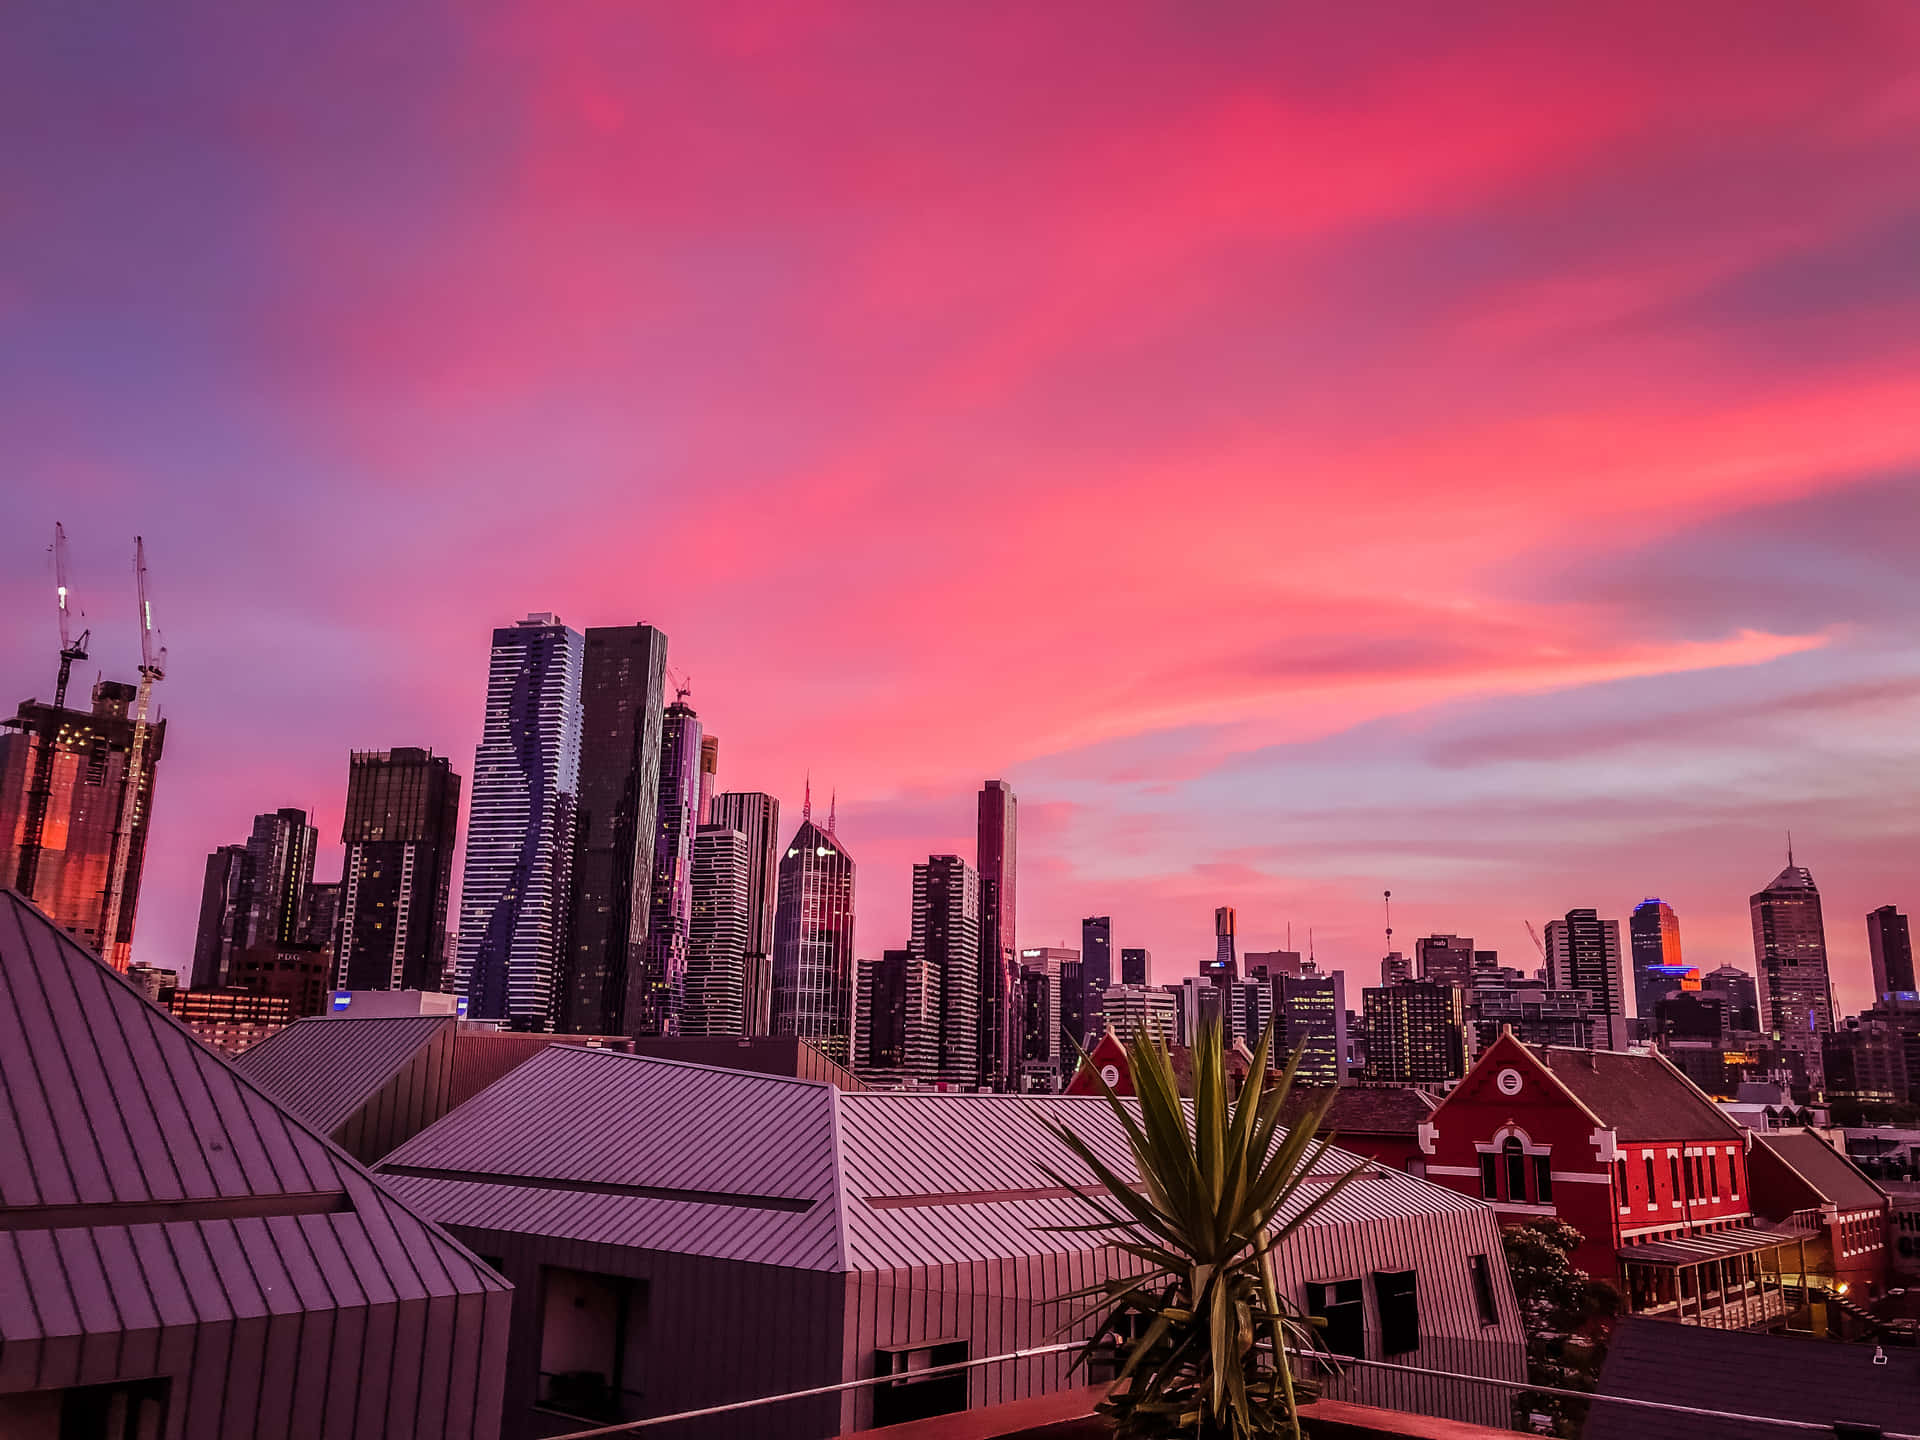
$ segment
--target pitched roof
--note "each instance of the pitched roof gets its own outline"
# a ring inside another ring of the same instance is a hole
[[[901,1268],[1097,1248],[1083,1235],[1047,1233],[1040,1226],[1085,1223],[1086,1211],[1048,1176],[1049,1169],[1080,1185],[1093,1179],[1046,1127],[1066,1123],[1122,1175],[1134,1174],[1124,1135],[1102,1099],[837,1090],[826,1084],[608,1052],[554,1047],[399,1148],[380,1168],[394,1190],[445,1223],[830,1271]],[[1391,1216],[1482,1210],[1480,1202],[1394,1171],[1372,1170],[1308,1222],[1336,1226]],[[1353,1167],[1358,1157],[1331,1150],[1320,1168],[1329,1176]]]
[[[382,1190],[366,1171],[280,1106],[24,899],[0,891],[0,1183],[0,1332],[7,1373],[36,1364],[31,1352],[45,1339],[228,1320],[269,1310],[333,1308],[328,1286],[372,1304],[438,1295],[504,1293],[507,1284],[451,1239]]]
[[[1788,1131],[1766,1132],[1754,1131],[1753,1139],[1798,1174],[1806,1184],[1841,1211],[1883,1208],[1888,1202],[1888,1196],[1849,1159],[1836,1151],[1815,1133]]]
[[[1741,1131],[1715,1103],[1658,1055],[1529,1045],[1528,1049],[1564,1087],[1615,1133],[1618,1140],[1632,1144],[1740,1135]]]
[[[234,1062],[237,1069],[322,1133],[331,1133],[384,1086],[438,1035],[459,1023],[450,1015],[359,1018],[322,1016],[302,1019],[242,1053]]]
[[[1591,1440],[1695,1440],[1704,1435],[1727,1440],[1779,1440],[1784,1430],[1767,1420],[1793,1420],[1828,1426],[1844,1421],[1909,1433],[1920,1410],[1920,1370],[1911,1351],[1888,1351],[1885,1364],[1876,1365],[1874,1346],[1835,1344],[1815,1339],[1681,1325],[1667,1320],[1627,1317],[1614,1325],[1598,1392],[1756,1417],[1753,1424],[1595,1402],[1584,1433]]]
[[[1783,891],[1802,891],[1817,892],[1817,887],[1807,867],[1790,865],[1779,873],[1761,894]]]
[[[1428,1120],[1439,1102],[1431,1093],[1410,1087],[1388,1086],[1343,1086],[1333,1090],[1334,1097],[1321,1130],[1337,1135],[1414,1136],[1420,1125]],[[1290,1101],[1286,1111],[1291,1117],[1326,1091],[1302,1087]]]

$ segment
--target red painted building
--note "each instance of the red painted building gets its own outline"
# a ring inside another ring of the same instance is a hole
[[[1733,1329],[1784,1314],[1781,1248],[1798,1240],[1753,1223],[1744,1134],[1698,1088],[1659,1055],[1526,1046],[1507,1032],[1497,1038],[1421,1129],[1427,1179],[1488,1201],[1505,1223],[1555,1216],[1581,1231],[1586,1241],[1574,1258],[1590,1274],[1622,1284],[1634,1309]]]
[[[1891,1280],[1888,1234],[1891,1198],[1848,1158],[1810,1130],[1752,1133],[1748,1155],[1755,1185],[1755,1211],[1768,1219],[1810,1231],[1805,1263],[1810,1284],[1863,1300],[1883,1294]]]

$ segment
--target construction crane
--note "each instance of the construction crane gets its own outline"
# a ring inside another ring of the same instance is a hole
[[[52,549],[56,584],[60,642],[58,680],[53,708],[47,713],[29,787],[22,843],[15,876],[15,888],[28,900],[34,896],[46,816],[51,796],[53,763],[64,716],[65,700],[73,662],[86,660],[90,632],[84,628],[77,640],[72,638],[69,598],[67,543],[63,527],[57,522]]]
[[[1544,962],[1547,957],[1546,947],[1532,922],[1529,920],[1524,922],[1527,933]]]
[[[143,538],[136,536],[135,569],[142,657],[131,745],[111,867],[108,876],[101,933],[101,956],[118,969],[126,968],[114,956],[133,833],[139,812],[139,797],[144,778],[149,707],[153,685],[164,678],[167,654],[164,644],[156,646],[157,637],[153,627]]]
[[[673,667],[667,666],[665,672],[668,683],[674,691],[675,703],[683,705],[692,692],[690,677]]]

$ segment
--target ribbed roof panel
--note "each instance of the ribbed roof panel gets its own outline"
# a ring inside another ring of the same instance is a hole
[[[242,1053],[234,1062],[238,1070],[323,1133],[331,1133],[380,1090],[444,1029],[458,1024],[453,1016],[397,1016],[368,1018],[316,1017],[300,1020]]]

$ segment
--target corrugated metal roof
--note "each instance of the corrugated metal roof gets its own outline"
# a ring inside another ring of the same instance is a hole
[[[443,1030],[458,1025],[452,1015],[359,1018],[311,1017],[294,1023],[235,1058],[236,1068],[323,1134],[330,1134],[383,1087]]]
[[[1121,1175],[1134,1176],[1124,1134],[1102,1099],[837,1091],[823,1084],[599,1051],[554,1048],[402,1146],[380,1167],[394,1191],[445,1223],[814,1269],[886,1269],[1094,1249],[1085,1236],[1047,1233],[1045,1226],[1084,1223],[1088,1213],[1047,1175],[1048,1168],[1079,1185],[1092,1177],[1045,1127],[1048,1121],[1065,1124]],[[1376,1165],[1309,1223],[1334,1226],[1418,1215],[1484,1211],[1480,1201]],[[1330,1150],[1318,1172],[1333,1178],[1360,1162],[1357,1156]]]
[[[1637,1143],[1737,1137],[1741,1131],[1720,1108],[1660,1055],[1530,1045],[1529,1050],[1555,1078],[1624,1142]]]
[[[352,1160],[301,1123],[18,895],[0,891],[0,1287],[0,1390],[37,1369],[48,1346],[91,1334],[218,1320],[246,1313],[505,1291],[505,1282],[379,1186]],[[301,1281],[317,1268],[327,1283],[315,1290]]]
[[[1843,1212],[1882,1209],[1888,1204],[1888,1197],[1860,1168],[1817,1135],[1806,1131],[1755,1132],[1751,1138],[1796,1172],[1809,1187]]]

